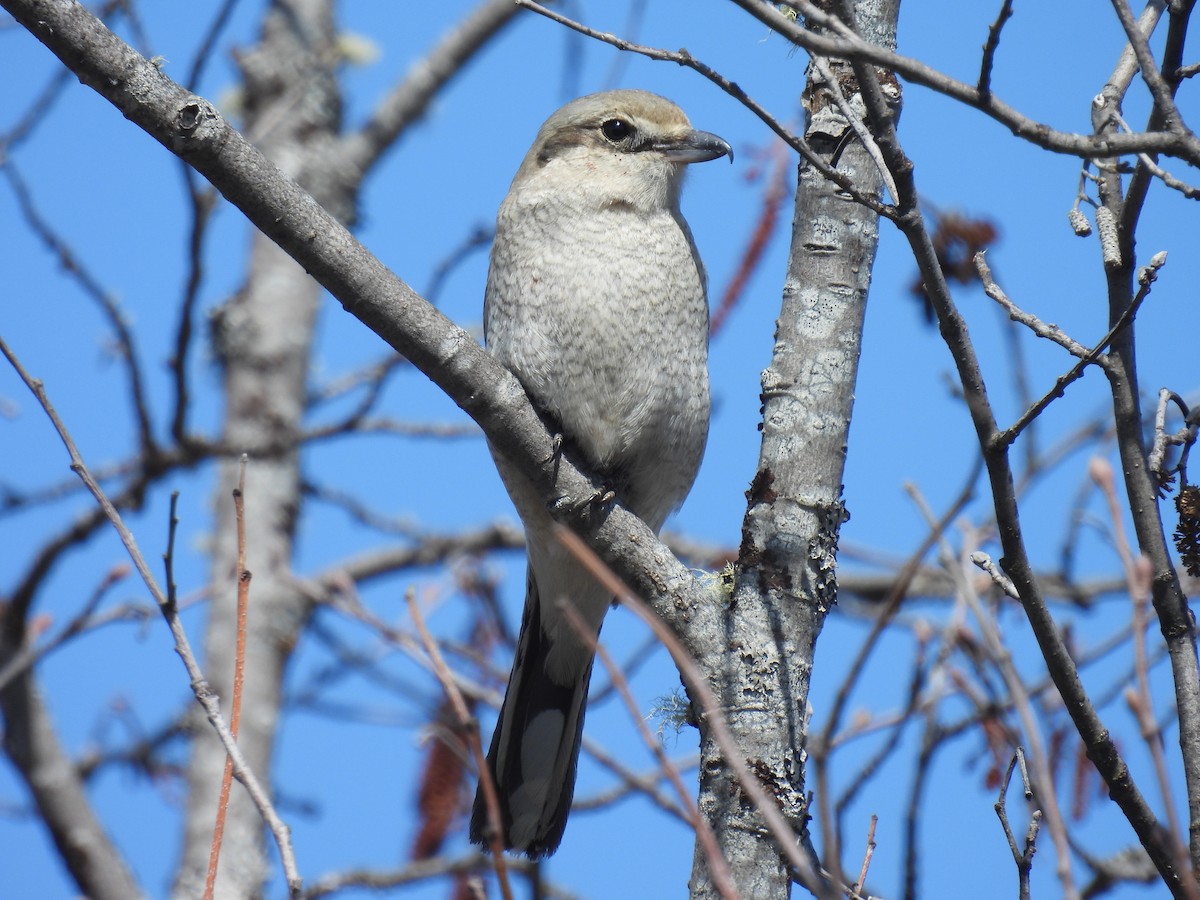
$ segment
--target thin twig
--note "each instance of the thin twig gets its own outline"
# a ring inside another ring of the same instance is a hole
[[[754,0],[731,0],[746,12],[811,54],[865,63],[894,73],[907,81],[927,88],[976,109],[1006,126],[1019,138],[1042,148],[1085,158],[1100,158],[1139,152],[1163,153],[1185,159],[1194,165],[1200,164],[1200,138],[1166,131],[1147,131],[1133,135],[1083,134],[1060,131],[1025,115],[997,98],[993,92],[982,96],[976,86],[950,77],[920,61],[871,43],[845,28],[837,29],[838,20],[808,0],[787,0],[787,5],[801,12],[805,18],[830,29],[834,35],[811,31],[780,12],[775,4]]]
[[[1156,410],[1153,445],[1148,458],[1148,469],[1156,478],[1160,486],[1165,487],[1177,473],[1186,482],[1186,467],[1191,448],[1195,445],[1200,427],[1200,406],[1193,410],[1179,395],[1164,387],[1159,393],[1159,402]],[[1183,428],[1171,435],[1166,430],[1167,406],[1172,402],[1178,409],[1184,420]],[[1178,461],[1169,468],[1165,467],[1167,446],[1182,446]]]
[[[991,94],[991,78],[1002,29],[1012,14],[1012,0],[1004,0],[1001,10],[989,28],[987,40],[984,45],[979,77],[976,89],[981,98],[988,98]]]
[[[1140,286],[1137,293],[1112,326],[1095,346],[1088,351],[1067,373],[1057,378],[1054,386],[1024,412],[1013,424],[1003,431],[997,431],[990,440],[992,450],[1010,446],[1025,428],[1055,400],[1063,396],[1066,387],[1080,378],[1088,366],[1094,363],[1107,367],[1107,363],[1101,355],[1117,335],[1130,324],[1148,294],[1160,268],[1165,264],[1166,254],[1161,252],[1153,257],[1148,265],[1142,269],[1139,275]]]
[[[1164,79],[1148,43],[1147,37],[1135,19],[1126,0],[1111,0],[1114,9],[1125,31],[1141,72],[1142,79],[1148,88],[1153,98],[1156,111],[1161,115],[1167,130],[1178,134],[1186,130],[1174,101],[1173,91]]]
[[[1016,747],[1000,787],[999,795],[994,807],[1003,829],[1018,871],[1020,900],[1030,900],[1030,877],[1033,857],[1036,851],[1036,839],[1042,815],[1041,810],[1033,810],[1025,838],[1023,849],[1018,848],[1015,836],[1008,821],[1006,802],[1007,792],[1014,769],[1020,765],[1026,799],[1030,798],[1032,794],[1022,748]]]
[[[129,380],[133,417],[136,422],[139,446],[144,457],[153,458],[157,452],[150,416],[144,377],[129,319],[117,298],[102,286],[99,280],[87,267],[65,238],[60,235],[42,215],[35,202],[30,190],[11,160],[0,160],[0,165],[12,188],[22,214],[30,228],[57,259],[59,264],[87,296],[98,305],[116,335],[116,343]]]
[[[941,548],[948,569],[955,576],[958,587],[976,622],[988,660],[1000,674],[1007,688],[1026,740],[1031,748],[1040,802],[1045,809],[1057,857],[1056,871],[1062,885],[1064,898],[1075,898],[1079,896],[1071,868],[1067,832],[1054,789],[1054,779],[1048,751],[1026,687],[1013,661],[1011,652],[1001,638],[997,621],[983,605],[973,582],[965,573],[965,561],[958,560],[948,542],[942,539]],[[979,566],[978,556],[985,556],[971,549],[978,537],[969,531],[961,553]],[[932,514],[920,495],[913,495],[928,522],[932,520]],[[997,571],[993,570],[993,578],[1008,580]],[[1019,599],[1019,593],[1013,585],[1011,593]]]
[[[512,20],[519,10],[511,0],[482,0],[476,8],[460,18],[425,57],[410,66],[408,75],[384,96],[368,120],[361,128],[344,136],[333,149],[336,158],[329,161],[327,170],[368,174],[400,136],[425,113],[429,105],[450,80],[463,70],[468,62]]]
[[[205,69],[211,60],[216,43],[221,33],[229,21],[238,0],[225,0],[211,21],[198,49],[188,74],[183,84],[190,90],[197,90]]]
[[[1018,307],[995,281],[984,251],[980,251],[975,254],[973,261],[986,295],[998,303],[1005,311],[1010,319],[1025,326],[1037,336],[1051,341],[1066,350],[1072,355],[1081,358],[1086,358],[1090,351],[1087,347],[1071,338],[1058,325],[1045,323],[1035,315],[1027,312]]]
[[[236,527],[237,551],[236,568],[237,588],[235,661],[230,718],[230,732],[235,741],[239,733],[241,706],[244,680],[248,601],[251,573],[246,569],[245,478],[248,458],[244,453],[240,460],[238,485],[233,493]],[[233,774],[231,757],[227,755],[224,768],[210,852],[204,896],[205,900],[213,900]]]
[[[1126,574],[1130,599],[1132,603],[1132,636],[1135,680],[1136,700],[1129,704],[1138,722],[1142,737],[1150,754],[1164,803],[1164,814],[1169,832],[1182,850],[1183,836],[1175,807],[1175,801],[1164,751],[1162,734],[1154,720],[1146,647],[1146,638],[1153,567],[1145,555],[1135,557],[1127,535],[1112,466],[1106,459],[1096,457],[1088,466],[1089,474],[1105,500],[1112,532],[1112,541]]]
[[[462,876],[476,872],[487,862],[482,853],[473,852],[457,857],[441,856],[409,863],[395,870],[354,869],[336,872],[316,878],[303,895],[304,900],[312,900],[357,888],[378,891],[457,875]],[[521,859],[509,860],[510,869],[533,876],[541,862]],[[556,886],[546,892],[545,896],[561,900],[575,900],[574,896]],[[536,877],[542,877],[539,871]]]
[[[470,711],[452,673],[446,663],[438,645],[427,628],[413,589],[406,590],[405,597],[412,619],[431,662],[434,673],[451,703],[465,735],[479,774],[480,784],[484,794],[491,826],[490,846],[493,866],[503,898],[513,900],[502,839],[503,832],[499,797],[482,749],[477,721]]]
[[[1021,597],[1012,582],[995,564],[987,553],[982,551],[975,551],[970,558],[973,564],[989,575],[995,585],[1001,589],[1006,595],[1012,599],[1019,601]]]
[[[846,122],[876,167],[893,205],[898,204],[898,193],[895,180],[883,159],[879,146],[867,128],[860,114],[853,109],[841,88],[837,79],[824,59],[815,55],[812,59],[813,66]]]
[[[0,670],[0,691],[4,690],[14,679],[33,667],[41,660],[73,638],[112,623],[126,621],[144,621],[154,614],[149,607],[135,603],[124,603],[103,613],[96,611],[106,592],[129,575],[130,569],[125,563],[114,567],[107,573],[83,607],[57,634],[35,646],[27,633],[26,643]]]
[[[488,248],[494,238],[495,228],[476,223],[462,241],[455,247],[434,268],[424,292],[425,298],[432,304],[436,306],[442,290],[452,273],[469,258],[473,255]]]
[[[1160,166],[1145,152],[1137,154],[1138,161],[1154,176],[1158,178],[1168,187],[1181,193],[1188,199],[1200,199],[1200,189],[1186,183],[1172,175]],[[1133,129],[1117,110],[1111,112],[1111,119],[1127,133],[1133,133]]]
[[[640,773],[623,764],[620,759],[585,734],[582,743],[583,750],[600,766],[618,778],[618,783],[612,787],[581,798],[577,795],[572,802],[571,810],[595,810],[614,803],[618,800],[636,793],[688,827],[694,827],[690,816],[669,793],[659,788],[658,782],[664,779],[662,768],[656,767],[652,772]],[[684,761],[685,765],[671,763],[677,771],[696,770],[699,754],[694,754]]]
[[[864,889],[869,868],[876,845],[875,840],[875,833],[878,820],[878,815],[871,814],[867,837],[867,843],[859,876],[853,887],[853,893],[859,896]]]
[[[1134,47],[1127,43],[1124,47],[1112,73],[1109,77],[1105,89],[1112,89],[1118,97],[1124,97],[1139,69],[1137,58]],[[1139,31],[1148,37],[1155,30],[1167,4],[1166,0],[1149,0],[1138,21]]]
[[[170,428],[173,439],[180,444],[191,443],[187,435],[187,417],[191,409],[188,361],[194,330],[195,313],[204,279],[204,246],[219,194],[211,187],[202,187],[200,178],[192,168],[180,159],[179,164],[190,207],[190,225],[188,237],[188,268],[175,336],[174,349],[168,363],[174,377],[174,407]]]

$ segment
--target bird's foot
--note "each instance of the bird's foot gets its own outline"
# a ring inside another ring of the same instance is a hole
[[[553,510],[562,515],[582,515],[597,509],[609,506],[616,498],[616,494],[614,490],[606,486],[595,486],[589,491],[573,497],[566,495],[560,496],[553,504]]]

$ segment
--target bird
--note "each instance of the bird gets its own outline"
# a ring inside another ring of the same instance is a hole
[[[598,481],[656,532],[690,491],[706,445],[710,408],[706,274],[679,204],[686,169],[693,163],[734,156],[731,146],[717,135],[694,129],[683,111],[667,98],[642,90],[615,90],[579,97],[552,114],[541,127],[499,209],[484,299],[485,348],[516,377],[563,447],[573,450]],[[528,561],[525,604],[513,667],[486,761],[498,793],[503,847],[535,859],[553,854],[560,845],[571,806],[594,651],[563,614],[562,604],[570,604],[595,638],[613,598],[555,538],[550,510],[532,484],[493,447],[492,456],[526,530]],[[471,842],[487,846],[495,836],[482,786],[476,793],[470,826]]]

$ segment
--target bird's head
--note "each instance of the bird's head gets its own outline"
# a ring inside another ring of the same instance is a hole
[[[681,108],[661,96],[641,90],[618,90],[584,96],[563,106],[544,123],[513,182],[514,190],[570,192],[602,204],[626,203],[642,210],[675,207],[687,164],[728,156],[732,162],[734,152],[727,142],[714,134],[694,129]]]

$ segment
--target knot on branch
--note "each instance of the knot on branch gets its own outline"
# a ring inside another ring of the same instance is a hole
[[[200,97],[192,95],[180,108],[175,117],[176,137],[183,139],[192,139],[202,127],[209,123],[220,120],[220,115],[214,107],[207,101]]]

